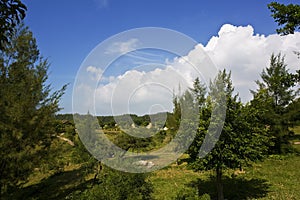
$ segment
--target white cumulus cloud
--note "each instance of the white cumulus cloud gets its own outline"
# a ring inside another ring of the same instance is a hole
[[[217,36],[212,37],[206,46],[200,44],[219,69],[227,69],[232,71],[232,79],[236,89],[244,102],[250,100],[251,96],[250,89],[256,89],[256,85],[254,81],[259,79],[263,69],[269,65],[270,56],[274,53],[275,55],[279,53],[285,55],[285,59],[289,69],[292,71],[299,69],[300,61],[294,53],[294,51],[300,51],[300,32],[284,36],[275,35],[277,34],[267,36],[256,34],[254,34],[254,29],[250,25],[245,27],[241,26],[237,27],[232,25],[227,24],[222,26]]]
[[[280,53],[285,56],[286,62],[291,71],[299,69],[300,61],[294,53],[294,51],[300,51],[300,33],[281,36],[275,34],[266,36],[258,34],[254,34],[254,28],[251,26],[235,26],[228,24],[224,24],[221,28],[217,35],[212,37],[206,45],[198,44],[185,56],[171,60],[165,61],[165,68],[158,68],[147,71],[130,70],[121,75],[111,78],[105,83],[99,84],[94,91],[96,113],[105,115],[131,113],[142,114],[149,113],[152,106],[157,104],[164,111],[172,111],[172,99],[173,91],[178,92],[179,84],[182,90],[192,86],[194,79],[199,76],[206,84],[211,77],[206,75],[213,74],[212,65],[208,59],[208,56],[218,69],[226,69],[232,71],[232,81],[243,102],[249,101],[252,97],[249,89],[256,90],[255,80],[258,80],[263,69],[268,66],[271,55]],[[138,39],[132,39],[125,42],[119,42],[112,44],[106,53],[128,53],[138,46]],[[86,70],[97,77],[104,72],[91,66]],[[89,89],[84,90],[89,92]]]

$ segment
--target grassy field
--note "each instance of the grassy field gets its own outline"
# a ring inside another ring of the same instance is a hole
[[[246,167],[243,173],[238,173],[238,171],[229,170],[225,171],[223,181],[225,198],[229,200],[269,199],[290,200],[296,200],[300,199],[300,194],[299,190],[300,186],[300,153],[296,153],[288,155],[282,156],[277,155],[271,156],[262,162],[254,163],[252,167]],[[16,190],[4,199],[42,199],[68,199],[68,194],[73,192],[85,190],[91,187],[91,182],[92,174],[86,176],[84,169],[79,165],[70,164],[63,167],[59,172],[54,170],[45,172],[38,170],[30,177],[29,182],[24,185],[23,188]],[[178,194],[183,194],[187,193],[201,196],[208,195],[214,200],[216,188],[212,171],[195,172],[188,169],[186,163],[178,165],[174,164],[160,170],[150,173],[148,180],[152,182],[154,189],[153,197],[158,200],[167,200],[175,199]],[[293,144],[300,141],[300,127],[297,127],[292,130],[297,134],[290,140],[294,147],[300,151],[300,144]],[[71,156],[68,150],[69,146],[63,142],[59,144],[66,145],[62,157]]]
[[[245,168],[245,173],[241,173],[237,175],[231,170],[226,171],[223,182],[224,182],[224,188],[225,198],[230,199],[263,199],[296,200],[300,199],[300,194],[299,190],[300,186],[300,156],[291,155],[289,156],[274,156],[262,162],[256,163],[251,167]],[[164,199],[162,200],[174,199],[178,193],[190,190],[197,192],[200,196],[208,193],[211,197],[215,197],[215,188],[213,172],[194,172],[188,169],[184,166],[172,166],[153,173],[150,179],[154,186],[154,197],[157,199]]]
[[[296,134],[291,138],[291,142],[298,153],[284,156],[275,155],[268,158],[261,162],[254,163],[252,167],[245,168],[243,173],[236,173],[232,170],[226,170],[224,178],[224,188],[225,198],[230,199],[274,199],[285,200],[300,199],[300,169],[300,144],[293,144],[300,141],[300,125],[292,129]],[[164,169],[163,169],[153,173],[150,179],[154,186],[154,198],[164,200],[173,199],[181,192],[189,191],[194,192],[199,195],[209,194],[214,199],[216,188],[212,171],[204,172],[194,172],[190,170],[184,165],[178,166],[174,165]]]
[[[231,170],[226,171],[224,175],[224,191],[226,199],[263,199],[296,200],[300,199],[300,194],[299,190],[300,186],[300,169],[300,156],[293,155],[287,156],[274,156],[269,158],[262,162],[256,163],[251,167],[245,168],[245,173],[238,174]],[[164,169],[151,173],[148,180],[152,182],[154,189],[153,198],[160,200],[169,200],[173,199],[180,193],[184,193],[188,191],[195,193],[195,195],[200,195],[209,194],[213,199],[215,196],[215,186],[213,172],[209,171],[203,172],[194,172],[188,169],[184,163],[178,166],[174,164]],[[62,172],[58,174],[45,174],[37,173],[31,177],[30,182],[8,199],[66,199],[69,193],[88,188],[90,185],[88,180],[81,182],[83,171],[77,166],[69,166]]]

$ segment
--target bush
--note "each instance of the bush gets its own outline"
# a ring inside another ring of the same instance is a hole
[[[96,200],[152,200],[152,190],[153,192],[152,184],[146,181],[146,174],[134,174],[126,173],[106,168],[100,173],[98,184],[80,193],[77,191],[69,195],[68,199],[73,199]]]

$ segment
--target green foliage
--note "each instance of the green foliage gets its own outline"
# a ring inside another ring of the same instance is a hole
[[[201,108],[200,106],[200,118],[198,132],[195,139],[188,152],[190,154],[190,158],[189,162],[191,167],[196,170],[216,170],[217,174],[217,180],[219,199],[223,199],[222,182],[222,170],[229,168],[230,169],[241,168],[242,165],[248,164],[252,161],[258,160],[262,158],[266,150],[265,144],[267,139],[266,132],[253,124],[250,120],[252,111],[242,105],[242,103],[238,101],[238,96],[233,94],[234,89],[231,82],[230,73],[228,75],[225,70],[218,74],[215,80],[211,82],[209,95]],[[209,152],[204,152],[208,154],[202,158],[198,157],[200,148],[203,144],[205,137],[209,137],[211,141],[216,141],[214,148]],[[222,122],[221,108],[226,110],[226,117],[219,139],[209,133],[209,126],[214,128],[211,129],[216,131]],[[223,106],[222,99],[226,98],[226,107],[221,107]],[[217,109],[214,115],[212,115],[213,109]],[[203,92],[199,94],[203,97]]]
[[[21,26],[14,30],[9,43],[4,50],[0,52],[0,94],[1,98],[0,105],[0,155],[1,159],[0,170],[0,180],[1,192],[5,191],[8,186],[15,186],[26,180],[32,170],[39,162],[45,151],[51,145],[51,137],[55,132],[55,121],[54,114],[59,110],[58,103],[65,89],[65,85],[61,90],[51,93],[50,85],[46,85],[48,65],[47,60],[42,59],[37,48],[36,42],[32,34],[27,27]]]
[[[91,188],[79,194],[75,194],[71,195],[69,199],[74,199],[97,200],[108,200],[106,199],[113,200],[152,200],[152,184],[146,181],[147,175],[145,174],[132,174],[118,171],[107,168],[105,168],[99,176],[99,183]]]
[[[174,113],[176,113],[178,113],[178,116],[175,114],[176,118],[181,117],[176,120],[177,125],[176,129],[173,133],[174,135],[176,134],[175,140],[175,145],[174,150],[178,153],[183,153],[188,149],[190,145],[193,141],[196,134],[197,129],[198,115],[198,106],[196,102],[193,93],[188,90],[184,92],[182,96],[176,97],[173,101],[175,105],[174,106]]]
[[[296,4],[292,4],[286,5],[275,2],[271,2],[273,3],[268,4],[268,7],[272,13],[271,17],[272,16],[278,24],[278,26],[283,26],[282,28],[276,29],[277,33],[282,35],[293,34],[294,32],[295,31],[300,29],[300,6]]]
[[[145,150],[145,148],[149,147],[153,141],[152,142],[152,138],[139,138],[129,135],[125,133],[120,133],[115,139],[113,142],[118,146],[125,150],[126,151],[130,150],[131,151],[135,151],[139,152]],[[133,131],[132,129],[131,131]]]
[[[296,98],[287,108],[287,112],[286,116],[288,119],[290,123],[290,126],[300,125],[300,114],[299,110],[300,106],[300,98]]]
[[[75,142],[76,147],[74,153],[73,157],[75,158],[77,163],[81,163],[83,168],[86,170],[86,174],[95,173],[95,177],[99,173],[97,165],[100,163],[101,165],[101,160],[107,156],[107,152],[109,151],[108,147],[104,145],[101,145],[103,133],[97,132],[98,124],[97,126],[98,121],[96,117],[94,117],[88,113],[87,115],[74,115],[74,120],[76,124],[76,128],[78,131],[78,135],[76,135]]]
[[[198,133],[202,131],[204,131],[208,129],[209,124],[209,120],[208,120],[211,114],[210,112],[210,108],[208,108],[208,104],[207,102],[206,95],[207,94],[205,86],[200,82],[199,78],[196,78],[193,85],[193,88],[190,89],[194,98],[196,102],[195,102],[199,110],[199,122]],[[204,139],[198,134],[196,134],[196,136],[193,141],[187,152],[192,160],[195,160],[199,155],[199,150],[201,146],[202,141],[200,140]]]
[[[286,70],[287,65],[285,63],[284,57],[282,57],[280,53],[276,56],[273,54],[270,59],[270,67],[269,67],[262,71],[261,77],[263,81],[262,83],[258,82],[259,86],[261,83],[262,87],[267,87],[268,94],[272,99],[273,103],[276,108],[276,112],[283,112],[284,107],[288,105],[293,100],[295,96],[294,92],[292,88],[295,84],[295,80],[293,79],[293,75]]]
[[[20,0],[1,0],[0,3],[0,50],[4,50],[10,41],[11,36],[14,34],[14,29],[17,25],[21,23],[21,22],[25,17],[27,8],[26,7]]]
[[[198,77],[197,77],[194,82],[193,84],[193,88],[191,88],[192,94],[193,94],[196,101],[196,105],[197,104],[199,108],[199,112],[200,112],[202,107],[204,106],[206,99],[206,93],[207,93],[205,85],[201,83]]]
[[[269,135],[271,142],[269,143],[270,153],[285,153],[289,151],[291,146],[288,141],[289,137],[293,133],[287,128],[292,125],[297,118],[297,114],[299,111],[299,107],[297,107],[296,92],[293,88],[297,82],[297,74],[293,74],[288,72],[283,56],[279,55],[271,55],[270,66],[263,70],[262,75],[261,73],[262,82],[258,81],[256,82],[260,88],[255,92],[253,92],[254,97],[250,104],[257,117],[260,121],[262,127],[264,126],[268,128]]]
[[[230,74],[226,74],[226,71],[222,71],[211,85],[211,91],[209,96],[216,95],[212,92],[217,92],[220,97],[222,91],[218,89],[217,91],[212,88],[216,87],[219,81],[224,81],[224,85],[223,92],[225,92],[226,98],[226,117],[221,134],[213,150],[204,158],[197,158],[196,153],[200,148],[207,133],[208,126],[211,119],[211,114],[214,103],[217,103],[216,98],[213,102],[209,97],[207,100],[206,105],[207,106],[201,109],[201,114],[198,133],[195,143],[191,147],[190,151],[191,163],[194,169],[207,169],[207,170],[219,168],[223,169],[228,168],[239,168],[241,165],[246,164],[250,161],[257,160],[261,158],[265,150],[264,146],[266,139],[265,132],[258,127],[254,126],[250,120],[252,112],[248,107],[244,107],[238,100],[238,95],[233,96],[233,87],[230,78]]]
[[[65,170],[63,169],[68,166],[82,162],[82,159],[79,159],[80,151],[82,146],[77,134],[76,134],[74,125],[71,121],[65,120],[69,118],[66,114],[66,119],[63,119],[62,115],[58,115],[61,117],[61,120],[58,120],[56,115],[55,126],[55,135],[51,139],[51,144],[43,156],[39,170],[44,173],[51,173],[58,174]]]

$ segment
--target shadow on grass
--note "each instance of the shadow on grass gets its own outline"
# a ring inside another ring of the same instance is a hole
[[[78,169],[71,171],[67,171],[56,174],[42,180],[37,184],[15,190],[13,193],[7,196],[8,199],[33,199],[37,200],[42,199],[54,200],[65,199],[66,196],[71,193],[78,190],[83,190],[91,184],[93,180],[87,181],[83,181],[84,173],[84,169]]]
[[[266,180],[260,179],[249,179],[249,180],[242,177],[237,177],[231,178],[227,176],[225,176],[224,178],[223,176],[224,195],[225,199],[232,200],[241,200],[261,198],[266,196],[269,190],[270,185]],[[201,196],[205,194],[209,194],[212,199],[216,199],[217,195],[217,192],[215,178],[216,177],[212,176],[208,180],[204,180],[198,179],[187,184],[188,187],[197,188],[198,192],[198,195]]]

